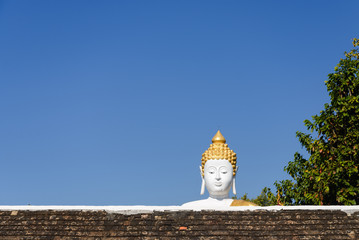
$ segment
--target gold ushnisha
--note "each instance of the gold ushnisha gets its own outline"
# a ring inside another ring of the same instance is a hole
[[[212,143],[208,149],[202,154],[202,176],[204,176],[204,167],[207,160],[217,160],[224,159],[228,160],[231,164],[233,168],[233,176],[235,176],[236,172],[236,159],[237,161],[236,153],[233,152],[228,146],[225,139],[219,130],[216,134],[212,139]]]

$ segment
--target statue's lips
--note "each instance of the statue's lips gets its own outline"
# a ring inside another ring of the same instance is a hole
[[[223,185],[222,184],[221,182],[217,182],[215,183],[214,184],[214,185],[219,187]]]

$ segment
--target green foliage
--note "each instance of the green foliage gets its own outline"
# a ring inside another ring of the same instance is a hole
[[[253,199],[252,198],[252,202],[260,206],[267,206],[274,205],[276,201],[274,196],[271,192],[269,188],[264,188],[261,193],[257,198]]]
[[[339,64],[334,68],[334,73],[329,74],[326,83],[327,88],[331,100],[329,104],[325,104],[324,108],[319,115],[313,115],[312,121],[306,120],[303,122],[311,134],[306,134],[301,132],[297,132],[297,136],[302,146],[310,155],[309,159],[305,159],[302,155],[297,152],[294,156],[294,160],[288,163],[284,170],[294,179],[292,180],[284,180],[279,182],[275,182],[277,193],[276,197],[267,189],[266,195],[271,201],[281,205],[307,205],[311,204],[318,205],[348,205],[359,204],[359,175],[358,171],[359,159],[358,148],[359,150],[359,56],[358,51],[359,39],[354,39],[353,44],[355,48],[348,53],[345,53],[346,58],[340,60]]]
[[[246,193],[241,197],[239,198],[242,200],[249,201],[254,203],[260,206],[267,206],[274,205],[276,201],[274,196],[271,192],[269,188],[264,188],[261,193],[258,197],[252,199],[248,198],[247,193]]]
[[[241,197],[240,198],[241,200],[250,201],[252,200],[248,198],[247,193],[246,193]]]

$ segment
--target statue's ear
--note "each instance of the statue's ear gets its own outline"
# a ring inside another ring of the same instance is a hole
[[[236,171],[235,172],[237,173],[233,176],[232,185],[233,194],[236,195],[236,191],[235,180],[236,174],[237,174],[238,166],[236,166]]]
[[[236,195],[236,190],[235,181],[235,177],[234,175],[232,182],[232,186],[233,194]]]
[[[201,189],[200,195],[203,195],[205,191],[205,182],[204,178],[202,174],[202,166],[200,166],[200,172],[202,180]]]

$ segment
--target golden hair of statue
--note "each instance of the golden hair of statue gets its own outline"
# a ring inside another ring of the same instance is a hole
[[[236,159],[237,161],[236,153],[233,152],[228,146],[225,139],[219,130],[218,131],[212,139],[212,143],[208,149],[202,154],[202,175],[204,175],[204,166],[207,160],[217,160],[224,159],[228,160],[231,164],[233,168],[233,176],[235,176],[236,172]]]

